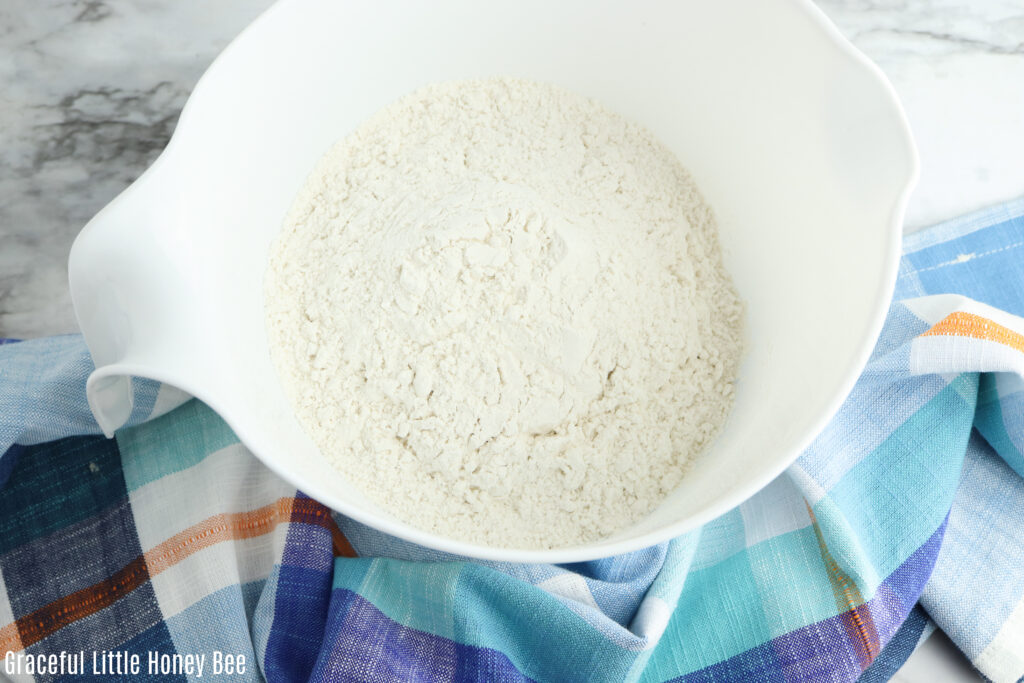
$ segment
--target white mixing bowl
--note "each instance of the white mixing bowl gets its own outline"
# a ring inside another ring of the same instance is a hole
[[[131,413],[128,375],[148,377],[180,387],[216,409],[257,457],[307,494],[366,524],[423,545],[477,558],[538,562],[579,561],[639,549],[688,531],[733,508],[783,471],[835,413],[865,364],[884,318],[896,274],[904,203],[916,176],[917,159],[901,108],[880,71],[847,43],[807,0],[737,0],[607,3],[535,0],[483,3],[474,0],[345,2],[334,0],[281,0],[244,31],[214,63],[194,90],[168,148],[146,173],[85,226],[73,248],[69,265],[74,308],[97,367],[87,384],[91,405],[104,431],[111,434]],[[736,406],[721,435],[675,492],[649,518],[598,543],[540,551],[472,545],[418,530],[373,505],[321,457],[294,417],[270,361],[264,325],[262,280],[269,247],[308,171],[330,145],[383,105],[431,81],[503,75],[553,82],[596,99],[649,127],[690,170],[719,218],[725,261],[747,306],[748,353],[738,383]]]

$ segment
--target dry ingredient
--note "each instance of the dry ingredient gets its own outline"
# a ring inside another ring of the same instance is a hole
[[[383,508],[413,526],[458,539],[494,546],[540,549],[588,542],[610,534],[644,517],[681,481],[689,460],[711,440],[730,410],[741,349],[742,307],[721,261],[714,218],[685,169],[649,132],[589,99],[554,86],[508,78],[429,85],[381,110],[328,152],[315,168],[294,203],[270,258],[266,281],[266,314],[273,359],[300,421],[328,460]]]

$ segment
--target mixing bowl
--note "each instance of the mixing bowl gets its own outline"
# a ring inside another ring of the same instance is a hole
[[[686,532],[741,503],[783,471],[833,416],[865,364],[885,316],[897,269],[904,202],[916,175],[916,155],[900,105],[879,70],[847,43],[811,3],[801,0],[593,3],[584,0],[481,3],[474,0],[347,2],[332,0],[281,0],[250,26],[223,52],[198,83],[167,148],[149,170],[86,225],[74,245],[68,266],[76,314],[97,368],[87,382],[91,408],[108,436],[132,411],[129,375],[151,378],[182,388],[216,409],[258,459],[307,494],[368,525],[423,545],[476,558],[539,562],[578,561],[635,550]],[[542,551],[472,545],[418,530],[371,503],[323,459],[294,417],[270,359],[264,325],[262,280],[270,245],[308,171],[331,144],[384,104],[431,81],[503,75],[556,83],[594,98],[650,128],[689,168],[718,217],[726,264],[747,307],[747,354],[738,379],[736,405],[720,436],[673,494],[647,519],[597,543]]]

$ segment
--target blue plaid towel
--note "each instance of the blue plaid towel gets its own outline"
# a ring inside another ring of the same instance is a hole
[[[1018,681],[1024,668],[1024,319],[1024,200],[945,224],[907,238],[895,300],[869,366],[835,419],[785,474],[740,507],[684,537],[625,556],[563,566],[471,562],[391,538],[328,510],[267,471],[210,409],[168,387],[137,379],[134,423],[109,440],[101,438],[85,403],[84,382],[93,365],[79,336],[0,345],[0,676],[17,680],[444,681],[820,681],[887,680],[934,624],[946,631],[983,674],[995,681]]]

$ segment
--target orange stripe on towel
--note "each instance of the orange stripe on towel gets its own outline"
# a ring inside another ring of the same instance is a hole
[[[24,645],[22,644],[16,623],[10,623],[0,629],[0,658],[5,657],[8,652],[17,652],[23,649]]]
[[[145,553],[145,559],[151,575],[156,575],[193,554],[213,545],[224,541],[246,539],[269,533],[281,523],[297,521],[296,516],[306,523],[311,519],[331,533],[333,549],[336,556],[356,557],[354,550],[330,516],[329,511],[318,502],[308,499],[297,499],[289,497],[280,499],[266,506],[247,512],[215,515],[173,536]]]
[[[94,585],[58,599],[0,629],[0,657],[26,648],[67,625],[105,608],[131,592],[154,576],[201,550],[221,542],[251,538],[270,533],[281,523],[296,522],[321,526],[331,534],[334,556],[356,557],[356,553],[331,516],[327,508],[312,499],[286,497],[253,511],[214,515],[166,540],[134,560],[109,578]]]
[[[953,336],[966,337],[997,342],[1024,353],[1024,335],[996,323],[984,317],[974,314],[962,312],[956,312],[947,316],[920,336]]]
[[[218,543],[225,541],[251,538],[269,533],[281,523],[290,521],[291,512],[295,499],[290,497],[280,499],[266,506],[247,512],[214,515],[182,531],[156,546],[144,554],[151,575],[156,575],[193,554]]]
[[[22,645],[26,648],[64,627],[74,622],[91,615],[109,606],[148,581],[149,575],[144,559],[140,556],[107,579],[54,601],[17,620],[16,625]]]
[[[331,533],[333,554],[337,557],[357,557],[356,552],[335,522],[331,516],[330,510],[318,502],[308,498],[295,499],[290,522],[312,524],[323,527]]]
[[[858,658],[862,671],[867,669],[881,651],[880,638],[869,607],[854,580],[844,572],[832,555],[811,506],[805,502],[807,509],[818,544],[821,556],[832,587],[841,622]]]

